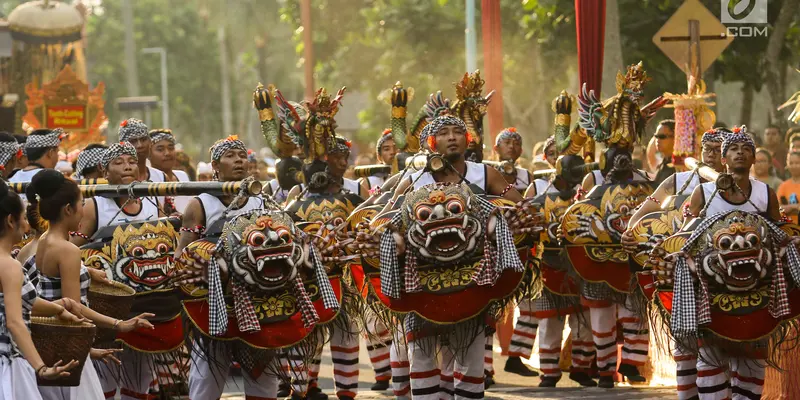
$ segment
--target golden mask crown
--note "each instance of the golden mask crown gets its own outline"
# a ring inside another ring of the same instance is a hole
[[[616,88],[618,93],[642,97],[643,93],[644,85],[652,80],[647,74],[643,67],[643,62],[641,61],[637,64],[629,65],[626,74],[623,76],[618,72],[616,80]]]
[[[485,81],[480,76],[480,70],[476,70],[473,74],[465,73],[463,77],[460,81],[455,83],[456,94],[459,101],[466,100],[472,98],[481,98],[481,95]]]

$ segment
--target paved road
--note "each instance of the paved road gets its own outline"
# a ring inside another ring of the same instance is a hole
[[[568,379],[565,375],[557,388],[538,388],[539,377],[529,378],[503,372],[502,369],[506,359],[495,352],[495,367],[497,371],[496,380],[498,384],[486,392],[486,399],[496,399],[511,400],[535,398],[544,400],[559,399],[583,399],[590,400],[601,399],[638,400],[671,399],[676,398],[675,387],[632,387],[627,385],[619,386],[614,389],[586,388],[581,388]],[[389,399],[393,398],[391,391],[381,392],[373,392],[368,389],[374,381],[374,376],[366,350],[366,346],[362,343],[359,361],[359,388],[358,399]],[[320,387],[334,400],[332,373],[333,369],[327,349],[323,357],[320,375]],[[244,400],[242,383],[240,378],[229,379],[225,394],[222,398],[228,400]]]

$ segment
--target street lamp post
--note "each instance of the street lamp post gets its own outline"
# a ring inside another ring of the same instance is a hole
[[[162,47],[158,47],[154,48],[145,48],[141,50],[143,54],[160,54],[161,90],[162,122],[163,128],[170,128],[169,121],[169,102],[168,91],[167,68],[167,56],[166,49]]]

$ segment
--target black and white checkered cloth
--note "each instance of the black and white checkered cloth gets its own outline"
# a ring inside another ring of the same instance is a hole
[[[239,140],[237,135],[231,135],[224,139],[219,140],[212,145],[209,151],[211,156],[211,161],[219,161],[225,153],[229,150],[234,149],[247,151],[247,148],[243,142]]]
[[[11,357],[21,356],[22,354],[14,343],[8,330],[4,298],[4,293],[0,293],[0,356]],[[35,300],[38,296],[37,287],[29,280],[27,272],[23,276],[23,284],[21,292],[22,304],[22,311],[23,321],[30,331],[30,319],[31,313]]]
[[[15,141],[11,142],[0,142],[0,166],[5,167],[8,162],[20,152],[21,145]]]
[[[322,298],[325,309],[332,310],[338,309],[340,306],[329,280],[324,266],[317,250],[315,247],[311,246],[310,249],[311,253],[309,257],[314,269],[316,279],[320,289],[320,294]],[[304,233],[300,234],[305,237]]]
[[[208,269],[208,283],[209,287],[208,291],[209,311],[209,334],[213,336],[222,336],[227,332],[228,318],[221,279],[220,267],[217,261],[217,256],[213,256],[210,262]],[[217,251],[221,250],[221,246],[218,242]]]
[[[401,280],[400,275],[400,268],[397,250],[397,245],[394,238],[392,228],[398,229],[402,223],[402,214],[398,213],[391,219],[381,237],[379,247],[381,290],[384,295],[393,298],[400,298],[400,284]]]
[[[103,156],[105,155],[106,149],[104,148],[94,148],[81,151],[78,156],[76,162],[76,171],[79,175],[83,175],[85,170],[89,168],[100,166],[102,162]]]
[[[260,325],[253,306],[251,297],[244,283],[240,281],[238,277],[234,277],[231,281],[236,319],[238,330],[243,333],[260,332]]]
[[[62,128],[56,128],[51,131],[51,133],[43,135],[29,135],[24,145],[25,154],[29,149],[42,148],[56,147],[60,146],[62,140],[68,135]]]
[[[134,139],[140,139],[138,138],[148,137],[149,131],[147,125],[141,120],[133,118],[129,118],[121,123],[118,130],[119,140],[121,141],[128,142]]]
[[[109,165],[113,160],[122,156],[126,154],[132,157],[138,161],[136,149],[131,143],[127,142],[118,142],[110,145],[104,152],[100,162],[104,169],[107,169]]]
[[[149,132],[150,137],[153,144],[163,140],[166,140],[174,144],[177,142],[171,130],[162,128],[160,129],[154,129]]]
[[[351,147],[352,145],[350,141],[345,138],[340,136],[336,136],[334,140],[334,144],[330,150],[329,149],[329,154],[349,154],[351,151]]]
[[[724,142],[725,137],[731,133],[730,131],[724,128],[714,128],[710,129],[703,133],[701,140],[701,145],[711,142],[716,143],[720,143]]]
[[[62,281],[60,277],[49,277],[39,272],[39,281],[38,286],[39,296],[44,299],[50,301],[57,301],[63,297],[62,288]],[[88,301],[88,290],[91,282],[91,278],[88,270],[85,266],[81,266],[79,277],[81,303],[86,306],[89,306]]]
[[[496,217],[495,232],[496,243],[489,240],[484,240],[484,250],[483,259],[472,278],[475,283],[481,286],[494,285],[504,270],[511,269],[517,272],[523,272],[524,268],[516,248],[512,234],[503,215],[495,206],[485,199],[479,196],[475,196],[478,207],[478,214],[485,227],[484,232],[488,232],[488,223],[492,215]]]
[[[698,331],[698,326],[710,324],[711,320],[708,286],[704,276],[698,275],[700,293],[696,294],[692,276],[686,257],[678,257],[675,268],[675,277],[672,319],[671,324],[672,333],[676,338],[697,337]],[[790,313],[790,309],[787,295],[787,286],[783,271],[784,264],[781,258],[779,245],[788,241],[786,233],[770,221],[756,214],[751,214],[768,226],[772,241],[773,249],[771,249],[776,265],[773,271],[771,286],[771,295],[769,307],[770,314],[777,319],[784,317]],[[739,210],[731,210],[715,214],[705,219],[693,232],[681,250],[683,254],[690,255],[698,240],[716,222],[722,219],[729,214]],[[787,264],[794,284],[800,284],[800,255],[795,245],[791,244],[786,249]],[[698,250],[693,260],[696,265],[700,265],[701,261]]]
[[[746,126],[742,125],[741,127],[737,127],[733,129],[732,133],[725,135],[722,142],[721,151],[722,157],[725,157],[725,155],[730,146],[735,143],[742,143],[752,148],[753,152],[755,153],[756,146],[753,139],[747,132]]]

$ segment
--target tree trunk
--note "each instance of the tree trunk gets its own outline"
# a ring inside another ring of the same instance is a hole
[[[751,119],[752,115],[752,106],[754,95],[754,90],[751,84],[745,83],[742,88],[742,100],[740,112],[740,116],[739,120],[741,125],[745,125],[750,126]]]
[[[221,74],[222,104],[223,137],[229,135],[233,134],[233,124],[231,100],[229,69],[229,61],[226,38],[225,27],[222,26],[217,29],[219,52],[220,52]]]
[[[784,45],[786,33],[798,10],[800,3],[796,0],[784,0],[778,17],[771,32],[767,47],[765,59],[766,63],[766,75],[765,79],[771,102],[770,114],[772,122],[778,124],[785,130],[787,124],[785,120],[777,109],[785,100],[785,93],[781,83],[782,70],[786,66],[780,59],[780,54]]]
[[[606,16],[603,69],[602,87],[607,95],[606,97],[615,94],[616,80],[616,75],[618,71],[623,71],[625,67],[621,45],[620,20],[618,0],[606,0]]]

